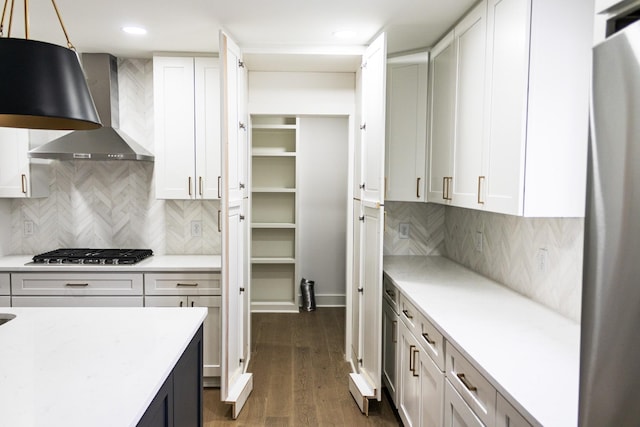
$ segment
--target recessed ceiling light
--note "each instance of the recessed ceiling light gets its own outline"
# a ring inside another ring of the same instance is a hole
[[[147,32],[147,30],[141,27],[133,26],[124,26],[126,27],[122,27],[122,31],[123,31],[128,34],[137,35],[145,35]]]
[[[352,38],[356,36],[356,32],[352,30],[340,30],[332,33],[334,37],[343,39]]]

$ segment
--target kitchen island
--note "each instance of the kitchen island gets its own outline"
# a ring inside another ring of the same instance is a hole
[[[157,409],[167,405],[158,404],[158,399],[173,402],[172,390],[177,386],[172,381],[174,368],[181,367],[193,381],[177,385],[191,384],[193,389],[185,391],[197,401],[190,403],[199,412],[191,415],[202,421],[202,324],[207,314],[207,308],[4,308],[0,312],[15,315],[14,319],[0,326],[0,425],[15,426],[135,426],[143,419],[148,408]]]

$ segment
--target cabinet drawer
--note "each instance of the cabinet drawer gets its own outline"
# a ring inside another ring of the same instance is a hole
[[[166,274],[144,274],[145,288],[145,294],[150,295],[221,295],[221,277],[220,273],[170,273]]]
[[[400,295],[399,307],[400,311],[399,312],[400,317],[411,331],[415,335],[420,335],[420,330],[417,325],[419,321],[419,312],[415,306],[406,298],[404,294]]]
[[[41,296],[52,295],[66,296],[71,295],[89,295],[114,296],[143,295],[143,283],[142,274],[94,273],[51,273],[35,273],[11,274],[11,283],[12,295],[37,295]]]
[[[391,306],[396,313],[398,313],[398,308],[399,292],[395,286],[390,278],[384,273],[383,280],[383,296],[386,301],[388,301]]]
[[[496,398],[497,392],[493,386],[473,367],[471,363],[460,354],[456,348],[447,341],[446,344],[446,375],[451,384],[484,424],[492,426],[495,424],[495,418]]]
[[[12,306],[15,307],[143,307],[143,296],[48,296],[14,296],[12,299]]]
[[[3,274],[0,274],[0,295],[10,295],[10,275],[7,273]]]
[[[422,313],[418,313],[418,322],[417,326],[419,329],[419,340],[425,350],[433,360],[440,370],[444,372],[445,366],[445,348],[444,337]]]

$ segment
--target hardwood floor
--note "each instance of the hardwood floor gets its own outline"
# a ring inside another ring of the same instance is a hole
[[[231,421],[229,405],[220,403],[220,389],[205,389],[204,400],[204,426],[343,426],[395,426],[402,425],[385,393],[382,402],[373,402],[368,418],[362,415],[348,390],[348,380],[349,366],[344,359],[345,308],[319,308],[315,311],[296,314],[273,314],[257,313],[252,315],[252,358],[249,371],[254,373],[254,389],[238,419]]]

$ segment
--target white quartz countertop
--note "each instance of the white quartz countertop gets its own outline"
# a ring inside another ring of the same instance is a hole
[[[512,405],[531,420],[548,427],[576,426],[578,407],[580,326],[539,304],[518,294],[443,257],[387,256],[384,260],[384,272],[399,289],[401,293],[409,298],[450,342],[468,358]]]
[[[17,317],[0,327],[0,425],[16,427],[29,426],[133,426],[138,422],[206,317],[207,308],[0,308],[0,313],[14,313]]]
[[[87,271],[117,272],[202,272],[215,270],[218,271],[221,269],[221,259],[220,255],[154,255],[139,262],[139,263],[131,265],[71,265],[65,264],[59,265],[55,265],[36,264],[32,263],[32,256],[22,255],[10,256],[0,257],[0,272],[29,272],[54,271],[58,272],[65,271],[74,271],[78,272]]]

